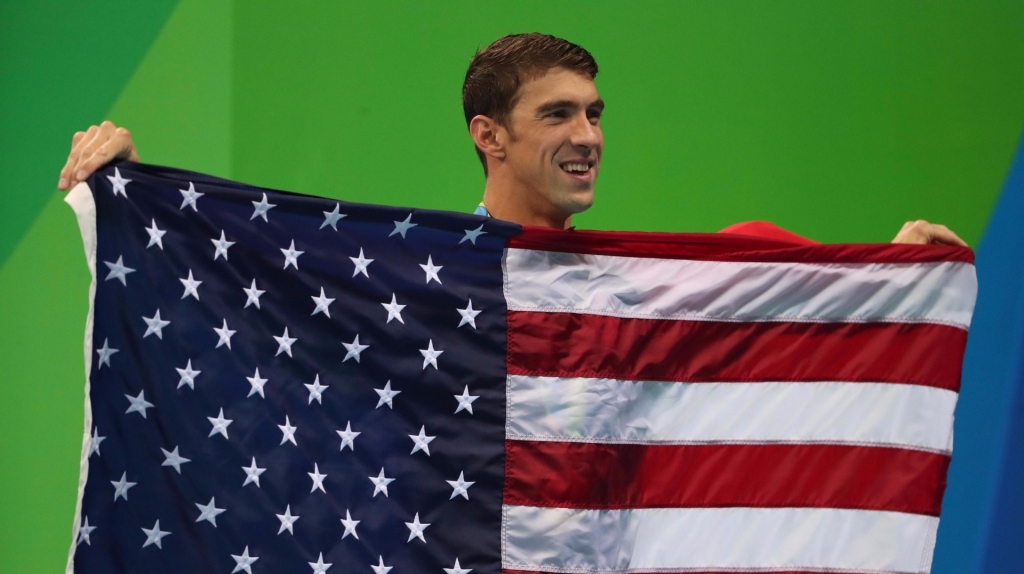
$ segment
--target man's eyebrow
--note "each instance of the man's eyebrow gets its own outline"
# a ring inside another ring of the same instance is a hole
[[[578,107],[577,102],[570,100],[558,100],[545,103],[541,105],[537,108],[537,114],[542,115],[554,111],[569,108],[574,108]]]
[[[571,100],[558,100],[543,104],[537,108],[537,114],[542,115],[554,111],[564,109],[574,109],[579,107],[578,102]],[[586,106],[588,110],[596,108],[599,111],[603,111],[605,104],[603,100],[598,99]]]

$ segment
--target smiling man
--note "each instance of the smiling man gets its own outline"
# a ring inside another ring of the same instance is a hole
[[[580,46],[553,36],[533,33],[504,36],[476,54],[470,64],[462,90],[465,118],[486,176],[483,200],[476,212],[516,223],[562,229],[570,228],[572,215],[588,209],[594,203],[594,188],[600,168],[604,142],[600,121],[604,106],[594,81],[599,67],[590,53]],[[60,175],[58,188],[67,191],[110,160],[121,158],[140,161],[129,131],[108,121],[73,135],[71,152]],[[895,237],[894,243],[967,245],[945,226],[919,220],[907,222]],[[801,241],[809,241],[762,221],[731,226],[724,231]]]
[[[579,46],[551,36],[532,34],[503,37],[476,55],[469,66],[463,88],[463,107],[468,127],[487,178],[481,210],[497,218],[525,224],[559,228],[568,228],[571,216],[590,207],[594,200],[594,187],[599,170],[603,143],[600,119],[604,106],[594,82],[598,67],[592,56]]]

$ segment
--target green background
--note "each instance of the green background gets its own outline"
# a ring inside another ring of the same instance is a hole
[[[356,201],[468,211],[478,202],[485,182],[462,119],[459,89],[473,51],[507,33],[541,30],[587,46],[601,66],[597,87],[608,105],[604,120],[606,148],[595,208],[573,220],[581,228],[712,232],[739,220],[764,219],[818,240],[833,242],[889,241],[905,220],[921,218],[946,223],[974,246],[980,239],[1024,124],[1024,2],[589,2],[282,2],[202,0],[90,3],[62,1],[0,3],[0,169],[5,186],[0,203],[0,569],[12,572],[55,572],[63,568],[71,539],[83,418],[82,340],[89,282],[74,217],[54,188],[73,133],[108,118],[132,130],[143,161],[191,169],[259,185]]]

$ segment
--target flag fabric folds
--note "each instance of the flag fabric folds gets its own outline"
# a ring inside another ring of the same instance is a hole
[[[804,245],[730,235],[613,233],[534,229],[474,215],[356,204],[254,187],[179,170],[121,161],[98,172],[70,193],[93,276],[86,336],[86,408],[79,494],[68,572],[315,572],[433,573],[625,572],[924,573],[930,566],[949,461],[961,362],[977,290],[972,253],[952,246]]]

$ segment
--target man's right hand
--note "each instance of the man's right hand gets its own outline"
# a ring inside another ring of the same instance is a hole
[[[127,129],[115,126],[111,121],[105,121],[98,126],[91,126],[87,131],[74,133],[70,155],[59,176],[58,189],[66,192],[85,179],[100,167],[114,159],[128,159],[132,161],[140,161],[130,133]]]

